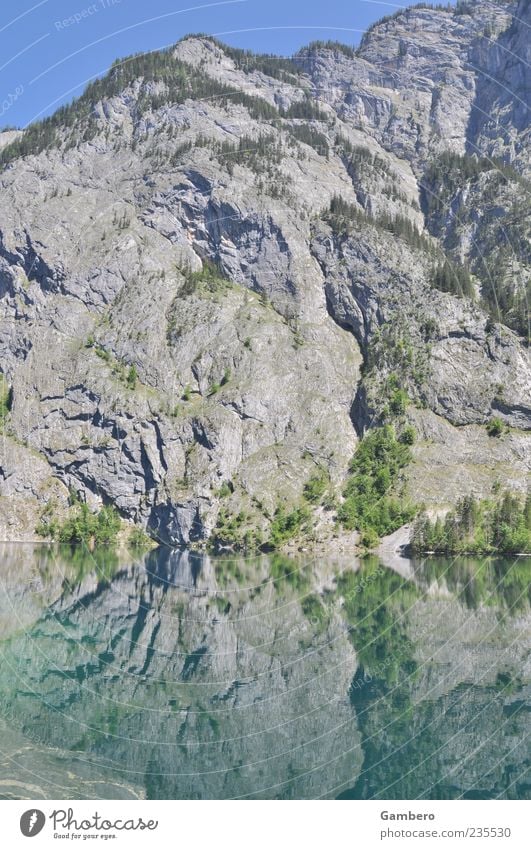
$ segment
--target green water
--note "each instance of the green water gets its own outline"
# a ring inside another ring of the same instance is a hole
[[[421,562],[399,560],[392,570],[373,558],[215,558],[165,550],[123,558],[110,554],[5,544],[0,549],[0,797],[7,798],[529,798],[529,687],[530,558],[477,560],[432,558]]]

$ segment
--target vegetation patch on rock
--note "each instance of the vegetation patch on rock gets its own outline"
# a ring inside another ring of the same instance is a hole
[[[378,537],[391,533],[407,522],[415,515],[416,509],[403,494],[395,495],[401,472],[411,460],[411,455],[408,445],[396,437],[394,426],[386,425],[370,432],[364,437],[350,464],[350,477],[344,490],[344,500],[338,511],[338,521],[347,529],[360,531],[363,543],[370,548],[377,544]]]

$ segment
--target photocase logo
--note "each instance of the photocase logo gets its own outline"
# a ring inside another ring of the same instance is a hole
[[[27,837],[33,837],[40,833],[45,824],[46,818],[43,812],[37,809],[30,809],[21,816],[20,823],[20,828],[23,835]]]

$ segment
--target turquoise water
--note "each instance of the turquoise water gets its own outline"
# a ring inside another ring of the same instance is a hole
[[[0,604],[0,796],[4,798],[529,798],[529,688],[530,558],[480,560],[433,558],[419,563],[402,559],[390,569],[374,558],[218,558],[163,550],[126,557],[64,549],[3,544],[0,548],[2,590]]]

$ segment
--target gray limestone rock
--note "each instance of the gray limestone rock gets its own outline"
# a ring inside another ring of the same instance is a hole
[[[462,185],[439,216],[426,213],[424,174],[435,158],[445,151],[503,157],[517,175],[524,171],[529,122],[521,101],[526,88],[523,22],[530,5],[522,2],[511,23],[511,7],[478,3],[471,14],[415,8],[378,24],[364,38],[358,53],[316,46],[301,52],[288,72],[247,59],[207,38],[184,39],[163,60],[185,84],[151,79],[143,66],[128,78],[115,70],[72,109],[70,124],[55,124],[51,140],[25,152],[23,133],[0,140],[5,163],[0,180],[0,367],[12,394],[0,459],[0,535],[30,537],[47,500],[42,481],[73,490],[91,505],[113,503],[125,519],[149,528],[159,540],[178,546],[209,539],[222,506],[235,514],[245,510],[263,528],[279,503],[297,504],[306,481],[318,471],[326,473],[339,492],[360,434],[380,416],[384,389],[398,346],[405,346],[411,359],[405,375],[411,401],[426,412],[421,426],[428,442],[440,428],[478,428],[496,414],[517,434],[500,444],[483,440],[478,466],[489,466],[491,453],[516,471],[516,487],[525,487],[525,431],[529,430],[531,385],[528,350],[513,331],[491,319],[478,299],[461,298],[432,288],[433,266],[444,249],[481,274],[480,259],[499,239],[496,222],[511,222],[507,185]],[[337,196],[360,215],[350,234],[340,234],[322,219]],[[434,470],[426,455],[411,477],[430,501],[428,482]],[[462,488],[490,489],[492,474],[463,473]],[[494,199],[489,221],[478,221],[474,211],[487,186]],[[417,243],[382,228],[383,220],[405,221]],[[438,465],[454,467],[452,438],[439,442]],[[230,497],[222,504],[222,485],[230,486]],[[490,102],[489,120],[478,116]]]

